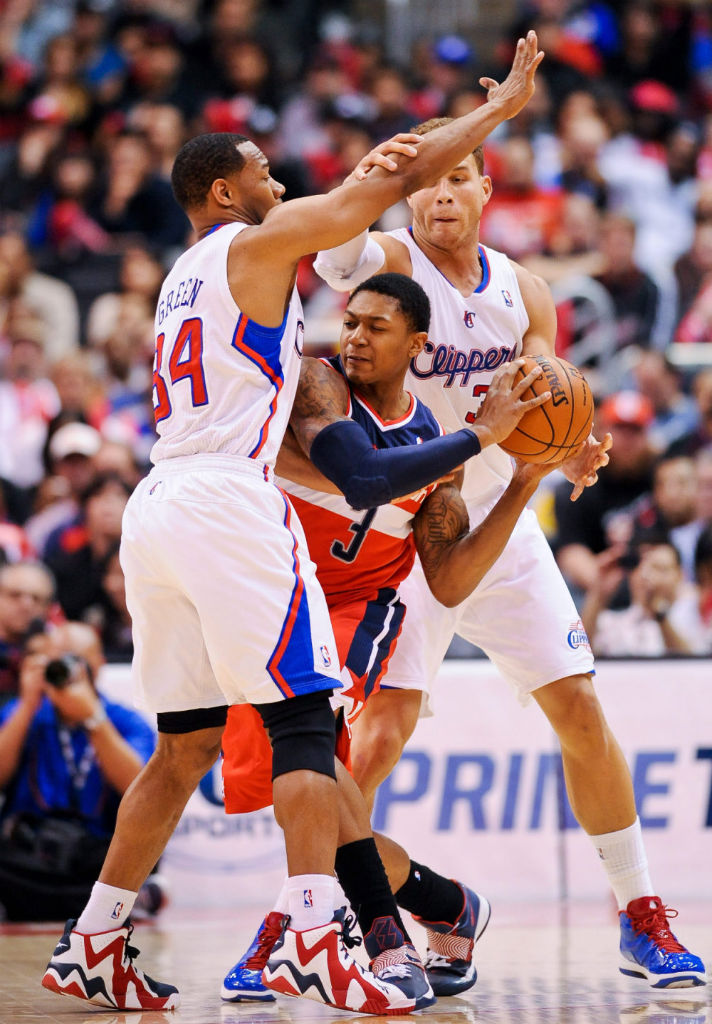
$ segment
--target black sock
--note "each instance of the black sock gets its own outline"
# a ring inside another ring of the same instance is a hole
[[[372,959],[384,949],[395,948],[410,940],[399,913],[395,899],[390,889],[386,873],[373,837],[345,844],[337,849],[335,864],[336,874],[346,896],[356,915],[363,934],[367,951]],[[390,919],[395,919],[395,929]]]
[[[426,921],[449,923],[453,925],[464,909],[464,893],[457,883],[435,873],[427,867],[411,861],[408,879],[395,895],[398,905]]]

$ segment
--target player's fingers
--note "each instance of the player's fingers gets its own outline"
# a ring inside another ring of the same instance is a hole
[[[497,88],[499,84],[496,80],[488,77],[481,77],[479,80],[479,84],[489,92],[493,89]]]
[[[392,139],[373,150],[374,154],[402,154],[411,157],[417,156],[417,148],[415,145],[401,142]]]
[[[537,365],[534,369],[529,372],[526,376],[513,387],[513,394],[516,398],[525,393],[528,388],[539,378],[544,374],[541,366]]]
[[[526,411],[535,408],[544,404],[551,398],[551,391],[546,391],[530,399],[520,402],[520,406]]]
[[[520,357],[497,368],[494,373],[491,380],[489,390],[496,390],[500,384],[506,384],[511,389],[518,370],[524,365],[524,359]]]
[[[398,169],[398,164],[387,156],[383,154],[374,152],[368,159],[363,161],[361,166],[369,169],[378,166],[390,171],[394,171]]]

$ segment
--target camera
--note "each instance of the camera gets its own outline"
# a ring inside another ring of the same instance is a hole
[[[57,689],[62,689],[70,683],[78,667],[85,663],[83,659],[73,654],[67,653],[58,658],[50,660],[45,667],[45,679],[47,683]]]

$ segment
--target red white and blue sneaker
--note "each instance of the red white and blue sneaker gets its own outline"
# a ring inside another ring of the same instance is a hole
[[[646,979],[653,988],[678,988],[702,985],[706,983],[704,964],[699,957],[689,952],[676,938],[668,926],[668,920],[677,916],[677,911],[664,907],[658,896],[640,898],[630,902],[625,911],[619,911],[621,933],[620,948],[622,961],[620,967],[621,974]]]
[[[248,949],[225,977],[221,991],[221,998],[226,1001],[275,1001],[275,995],[262,983],[262,971],[266,965],[275,942],[279,939],[287,923],[285,916],[273,911],[265,917]]]
[[[130,924],[104,933],[84,934],[75,930],[76,920],[69,920],[42,979],[42,986],[59,994],[70,995],[103,1006],[121,1010],[166,1010],[178,1008],[180,1001],[178,990],[170,985],[153,981],[133,964],[139,950],[128,944],[134,927]]]
[[[463,909],[454,925],[444,922],[434,922],[415,917],[426,929],[428,945],[425,961],[425,970],[435,996],[453,996],[470,988],[476,983],[477,973],[473,958],[474,946],[484,932],[491,916],[491,906],[484,896],[478,894],[457,882],[463,893]]]
[[[377,1015],[401,1015],[411,1013],[415,1008],[415,998],[405,995],[400,988],[388,981],[381,980],[351,957],[344,942],[344,911],[337,910],[332,921],[319,927],[301,931],[285,928],[273,948],[263,972],[263,982],[270,990],[289,996],[302,996],[340,1009]]]
[[[393,917],[389,916],[375,919],[368,933],[364,937],[364,945],[370,959],[369,969],[378,978],[397,986],[407,996],[415,1000],[414,1010],[420,1010],[435,1003],[436,999],[419,956],[411,943],[407,942],[404,934]],[[346,939],[347,946],[350,940]]]

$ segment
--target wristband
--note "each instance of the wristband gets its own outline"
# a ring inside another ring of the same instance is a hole
[[[108,720],[108,715],[103,705],[99,704],[95,712],[90,716],[81,722],[81,726],[86,732],[90,732],[94,730],[100,725]]]

